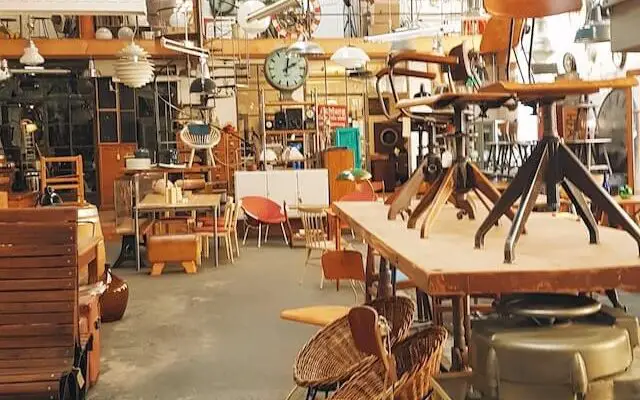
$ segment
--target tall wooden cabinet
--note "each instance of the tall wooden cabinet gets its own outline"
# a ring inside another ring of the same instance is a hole
[[[100,209],[112,209],[114,205],[114,181],[121,174],[125,164],[125,158],[133,155],[137,147],[137,128],[135,91],[123,85],[112,82],[111,78],[96,78],[96,85],[97,122],[98,152],[97,162],[98,168]]]
[[[354,168],[354,157],[353,153],[350,149],[342,147],[333,147],[322,151],[321,158],[321,167],[328,169],[328,174],[330,203],[338,200],[345,195],[354,191],[355,190],[355,186],[354,182],[346,181],[341,181],[337,179],[338,175],[345,170],[350,170]]]

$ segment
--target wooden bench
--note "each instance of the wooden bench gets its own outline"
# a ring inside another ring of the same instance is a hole
[[[86,350],[91,347],[91,336],[80,340],[78,318],[77,218],[77,210],[73,208],[27,209],[0,210],[0,399],[40,398],[55,399],[82,399],[86,390]]]

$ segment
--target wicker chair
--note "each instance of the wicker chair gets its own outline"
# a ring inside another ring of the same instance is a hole
[[[188,164],[188,167],[191,168],[193,163],[196,150],[206,150],[208,157],[211,161],[211,165],[216,166],[214,156],[212,149],[221,141],[221,134],[218,129],[203,123],[190,123],[185,125],[180,134],[180,138],[191,151]]]
[[[338,384],[346,381],[363,366],[374,362],[375,357],[366,355],[357,349],[353,340],[347,315],[324,327],[310,339],[297,356],[294,366],[294,380],[298,386],[307,388],[314,391],[324,391],[335,390]],[[402,296],[374,301],[371,305],[378,313],[390,322],[392,343],[399,341],[407,336],[414,315],[415,305],[411,299]]]
[[[385,371],[382,361],[378,359],[370,365],[365,365],[347,382],[331,396],[331,400],[360,400],[364,399],[377,400],[416,400],[425,398],[431,388],[431,377],[438,373],[440,369],[440,364],[447,335],[446,329],[439,326],[434,326],[414,334],[393,346],[392,353],[396,362],[396,369],[398,380],[395,385],[385,384]]]

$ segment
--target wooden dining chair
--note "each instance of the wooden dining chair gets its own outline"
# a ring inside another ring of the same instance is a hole
[[[323,274],[325,279],[336,281],[336,289],[338,292],[340,285],[340,280],[349,280],[351,286],[353,290],[356,304],[358,301],[358,294],[355,283],[359,281],[362,286],[365,281],[365,272],[362,254],[354,250],[342,250],[340,251],[326,251],[321,257],[321,262]]]
[[[227,202],[224,211],[223,224],[217,226],[217,231],[218,237],[224,239],[227,258],[234,264],[233,247],[233,230],[232,228],[237,205],[231,202]],[[210,254],[210,246],[209,239],[215,236],[214,225],[205,225],[203,226],[196,226],[193,231],[198,234],[201,239],[202,251],[205,258],[208,258]]]
[[[327,224],[327,215],[324,207],[310,206],[304,206],[302,205],[298,207],[298,214],[302,222],[305,242],[305,246],[307,250],[305,262],[300,282],[302,285],[307,268],[314,259],[320,259],[325,252],[336,249],[335,241],[328,238]],[[323,288],[325,276],[321,272],[320,288]],[[313,257],[313,252],[320,253],[320,257]]]

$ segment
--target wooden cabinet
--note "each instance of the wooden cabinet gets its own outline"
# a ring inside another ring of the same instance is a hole
[[[345,195],[354,191],[355,189],[355,183],[348,181],[340,181],[336,179],[341,171],[354,169],[354,159],[353,152],[347,148],[335,147],[324,150],[321,157],[322,167],[328,169],[330,203],[338,200]]]
[[[98,165],[99,179],[100,209],[114,209],[114,181],[122,174],[122,170],[125,166],[125,158],[133,156],[137,147],[135,143],[125,143],[117,144],[100,144],[98,147]]]

